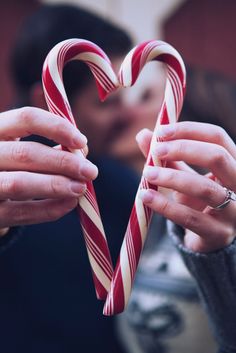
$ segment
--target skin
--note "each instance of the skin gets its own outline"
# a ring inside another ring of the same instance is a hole
[[[111,154],[136,170],[140,174],[141,174],[145,160],[138,147],[135,140],[136,134],[144,127],[153,130],[158,116],[163,98],[165,85],[165,74],[160,70],[155,72],[155,76],[152,72],[152,77],[140,76],[133,88],[123,89],[122,92],[126,98],[129,115],[129,123],[121,133],[118,139],[114,140],[110,150]],[[132,95],[130,98],[129,94]]]
[[[236,192],[235,176],[236,172],[236,147],[234,143],[224,130],[217,126],[209,124],[192,122],[181,122],[161,127],[158,136],[162,138],[164,142],[157,142],[155,152],[159,158],[167,163],[167,168],[159,167],[145,167],[144,175],[150,183],[167,188],[171,191],[169,197],[160,192],[152,190],[144,190],[139,194],[144,203],[155,211],[179,225],[185,229],[184,245],[189,249],[198,252],[208,252],[220,249],[228,245],[234,240],[236,232],[236,202],[232,201],[223,209],[219,210],[211,209],[225,201],[226,193],[223,186]],[[136,136],[139,146],[144,155],[147,155],[152,134],[150,130],[143,130]],[[200,168],[209,168],[209,173],[201,175],[187,165],[194,165]]]
[[[78,199],[86,190],[85,182],[94,179],[97,175],[97,168],[80,153],[76,154],[56,149],[34,142],[19,141],[20,138],[33,134],[40,135],[53,140],[59,144],[71,149],[86,149],[87,139],[74,127],[66,120],[38,108],[21,108],[0,114],[0,186],[0,229],[17,225],[39,223],[58,219],[75,207]]]
[[[99,101],[96,85],[93,80],[88,82],[81,92],[75,94],[71,103],[75,119],[79,128],[87,137],[81,133],[67,121],[62,118],[49,113],[42,109],[27,107],[6,112],[0,114],[0,145],[1,149],[0,160],[0,236],[5,235],[10,226],[33,224],[56,220],[72,210],[78,204],[78,199],[86,190],[85,182],[96,178],[99,170],[80,153],[74,154],[33,142],[23,142],[18,139],[34,134],[42,136],[70,149],[83,149],[86,155],[88,151],[87,142],[88,138],[91,155],[95,156],[103,154],[109,154],[110,146],[129,122],[129,118],[126,107],[120,91],[111,94],[105,103]],[[46,109],[41,83],[33,87],[30,95],[32,105]],[[114,70],[118,71],[122,58],[116,57],[112,59]]]
[[[123,132],[126,130],[130,123],[130,114],[123,98],[122,91],[118,90],[110,94],[104,102],[100,102],[94,79],[91,79],[80,92],[74,94],[74,96],[71,102],[73,114],[75,118],[78,127],[86,136],[88,140],[88,145],[90,153],[94,156],[109,155],[115,155],[112,152],[112,145],[118,141]],[[123,58],[121,57],[111,58],[114,71],[118,71]]]

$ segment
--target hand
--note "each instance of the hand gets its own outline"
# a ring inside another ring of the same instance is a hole
[[[172,190],[171,200],[161,193],[151,190],[143,191],[140,196],[145,204],[165,217],[185,228],[185,235],[184,240],[185,246],[194,251],[203,252],[214,251],[230,244],[236,236],[236,202],[232,201],[223,209],[219,210],[212,209],[224,202],[226,195],[225,187],[236,192],[236,146],[227,134],[222,128],[209,124],[190,122],[182,122],[174,124],[162,126],[158,136],[162,138],[163,142],[157,142],[155,152],[161,160],[167,162],[167,168],[157,167],[145,167],[144,175],[151,184],[164,187]],[[148,151],[152,134],[150,131],[144,130],[138,134],[137,139],[141,150],[146,156]],[[202,176],[185,163],[209,170],[211,172]]]
[[[46,137],[70,149],[86,149],[87,139],[67,120],[37,108],[22,108],[0,113],[0,220],[0,228],[10,227],[15,225],[30,224],[55,220],[71,210],[77,205],[78,199],[86,190],[85,182],[94,179],[97,175],[97,168],[80,153],[76,155],[66,151],[59,150],[34,142],[19,141],[19,138],[34,134]]]

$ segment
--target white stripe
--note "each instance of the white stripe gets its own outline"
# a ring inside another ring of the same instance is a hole
[[[131,278],[130,267],[127,250],[125,241],[123,241],[120,253],[120,264],[121,272],[123,287],[124,295],[124,299],[125,305],[127,304],[131,291]]]
[[[94,260],[96,256],[98,258],[97,262],[100,263],[100,267],[103,268],[106,273],[112,277],[113,271],[113,267],[112,269],[110,261],[106,258],[104,254],[93,239],[86,230],[85,226],[84,228],[83,226],[83,230],[85,234],[86,238],[88,242],[88,247],[91,254],[94,258]]]
[[[141,234],[142,241],[142,245],[143,247],[146,238],[147,228],[148,225],[146,223],[146,217],[143,203],[140,197],[139,196],[140,189],[139,187],[135,200],[135,204],[137,216],[138,221]]]
[[[102,222],[100,218],[89,201],[87,200],[85,196],[81,196],[79,199],[79,204],[80,206],[92,221],[96,226],[102,234],[105,239],[106,239],[104,230]]]
[[[107,291],[110,289],[110,280],[107,276],[103,270],[99,265],[98,263],[94,258],[90,252],[88,248],[87,247],[88,252],[89,260],[92,268],[95,274],[99,281],[100,281]]]
[[[47,58],[47,62],[49,71],[53,81],[56,86],[63,97],[65,99],[67,99],[67,96],[64,87],[63,82],[62,82],[59,70],[62,70],[63,68],[64,63],[60,62],[60,67],[58,67],[57,62],[57,58],[60,50],[63,44],[62,45],[63,41],[62,43],[58,43],[50,52]]]
[[[95,63],[108,77],[115,87],[117,87],[119,84],[117,77],[114,72],[109,62],[99,55],[95,53],[89,52],[84,52],[77,55],[70,60],[73,60],[90,61]]]
[[[176,108],[175,103],[174,96],[171,85],[169,79],[167,79],[166,84],[165,97],[166,103],[166,107],[169,120],[170,123],[175,123],[177,120],[176,112]]]
[[[136,48],[135,46],[129,53],[128,53],[123,62],[120,68],[120,74],[123,80],[123,87],[130,87],[132,84],[132,62],[133,54]]]

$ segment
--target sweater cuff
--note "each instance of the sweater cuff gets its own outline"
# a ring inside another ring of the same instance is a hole
[[[187,267],[197,282],[200,296],[203,302],[203,305],[210,319],[210,322],[215,338],[222,350],[227,352],[236,351],[236,270],[236,240],[225,248],[209,253],[199,253],[191,251],[184,246],[182,241],[183,237],[183,229],[175,224],[168,222],[168,232],[180,252]]]
[[[0,255],[13,245],[18,239],[20,235],[21,235],[23,231],[23,227],[11,227],[7,234],[1,237],[0,238]]]

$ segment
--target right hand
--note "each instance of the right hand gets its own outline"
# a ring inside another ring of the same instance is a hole
[[[39,143],[26,141],[19,141],[20,138],[33,134],[42,136],[52,140],[70,149],[86,149],[87,139],[67,120],[40,109],[27,107],[0,113],[0,228],[51,221],[59,218],[74,208],[78,202],[78,198],[86,191],[86,181],[93,180],[97,175],[97,168],[80,153],[76,154],[52,148]]]

